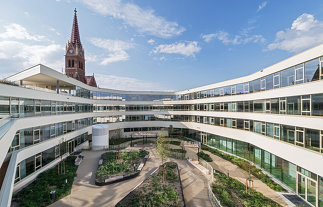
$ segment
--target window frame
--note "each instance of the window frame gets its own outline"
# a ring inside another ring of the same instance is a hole
[[[224,96],[224,88],[220,88],[219,90],[219,94],[220,96]]]
[[[264,78],[263,77],[260,81],[260,90],[266,90],[266,79]],[[264,84],[263,85],[263,83],[264,83]]]
[[[244,130],[250,131],[250,120],[244,120]],[[246,127],[246,123],[248,123],[248,127]]]
[[[235,86],[231,86],[231,95],[235,95],[236,93],[236,84]]]
[[[35,144],[40,142],[41,138],[40,128],[35,128],[37,129],[33,129],[33,144]],[[38,132],[38,139],[35,139],[35,132]]]
[[[304,115],[311,115],[312,113],[312,97],[310,94],[308,98],[302,98],[305,96],[301,96],[301,114]],[[310,105],[309,107],[309,111],[304,111],[303,108],[303,101],[309,101]],[[308,96],[307,94],[306,96]]]
[[[220,118],[220,126],[222,126],[223,128],[224,124],[224,118]]]
[[[243,92],[245,93],[249,93],[249,81],[248,83],[244,83],[243,86]],[[247,91],[246,89],[247,87]]]
[[[17,163],[15,176],[14,183],[15,183],[21,180],[21,175],[20,166],[20,162],[18,165]],[[18,176],[16,176],[17,174],[18,172]]]
[[[35,154],[34,163],[34,167],[35,171],[36,171],[42,167],[42,154],[41,153],[36,155]],[[37,159],[39,159],[40,164],[38,167],[37,164]]]
[[[295,143],[297,144],[301,144],[299,145],[305,146],[305,129],[303,128],[296,127],[295,132],[295,137],[296,135],[295,139]],[[303,142],[299,142],[298,139],[298,135],[300,132],[303,133]]]
[[[273,76],[273,88],[275,89],[276,88],[280,88],[280,73],[275,73]],[[275,78],[278,77],[278,84],[275,84]]]
[[[294,75],[295,79],[294,77],[295,84],[299,84],[304,83],[305,72],[304,68],[304,64],[299,64],[301,65],[297,65],[300,67],[295,66],[294,73]],[[297,71],[300,71],[298,70],[302,70],[302,77],[301,79],[297,79]],[[301,67],[299,66],[302,65]]]
[[[233,128],[237,128],[237,120],[235,119],[231,119],[231,127]]]
[[[287,105],[286,107],[287,102],[286,98],[279,98],[279,113],[282,114],[280,113],[285,114],[286,113],[286,109]],[[282,103],[284,103],[284,109],[282,109]]]
[[[280,139],[280,125],[278,124],[274,124],[273,128],[274,130],[273,137],[276,138]],[[278,128],[278,137],[276,134],[276,128]]]

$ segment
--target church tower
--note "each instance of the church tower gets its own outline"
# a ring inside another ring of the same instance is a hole
[[[74,16],[72,29],[71,38],[68,42],[66,46],[65,57],[65,72],[67,76],[74,78],[84,83],[87,83],[85,75],[85,64],[84,51],[81,44],[79,31],[77,17],[77,12],[75,8],[74,12]]]

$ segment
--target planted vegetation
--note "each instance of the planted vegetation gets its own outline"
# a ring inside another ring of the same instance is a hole
[[[181,186],[180,177],[178,171],[177,164],[173,162],[168,162],[163,165],[159,167],[157,171],[134,190],[130,193],[115,206],[118,207],[156,207],[160,206],[165,207],[184,207],[184,199]]]
[[[102,154],[101,158],[103,162],[102,163],[99,167],[96,173],[96,181],[100,183],[104,183],[106,179],[117,176],[130,174],[138,172],[137,171],[137,169],[140,164],[141,163],[143,158],[148,154],[148,152],[144,150],[139,150],[141,151],[119,152],[107,152],[103,154]]]
[[[173,145],[180,146],[181,142],[179,141],[167,141],[169,140],[165,141],[165,144],[169,144]]]
[[[126,142],[133,140],[139,139],[141,138],[114,138],[109,140],[109,145],[119,145]]]
[[[246,190],[245,186],[237,180],[227,176],[222,173],[217,171],[214,175],[215,177],[215,181],[212,187],[212,190],[215,195],[220,201],[223,207],[279,207],[279,204],[264,196],[262,194],[251,189]]]
[[[60,199],[70,194],[73,182],[76,175],[77,167],[74,163],[75,161],[75,156],[72,156],[65,159],[65,165],[66,173],[58,175],[58,171],[57,166],[44,172],[40,174],[34,182],[26,187],[21,191],[13,197],[13,203],[15,203],[21,207],[43,207],[47,206]],[[50,199],[50,191],[56,191],[56,195],[54,200]]]
[[[212,162],[213,160],[210,156],[202,151],[200,152],[199,153],[198,151],[197,156],[208,162]]]
[[[243,159],[233,156],[223,153],[220,151],[216,149],[208,147],[209,146],[202,145],[202,150],[205,150],[211,152],[211,153],[224,159],[227,160],[243,169],[244,170],[248,172],[250,171],[250,173],[260,180],[272,189],[279,192],[286,192],[286,191],[283,187],[276,183],[267,175],[262,172],[261,169],[258,168],[251,164],[247,161]]]

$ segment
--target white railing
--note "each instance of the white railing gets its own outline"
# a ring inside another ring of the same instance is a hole
[[[202,159],[200,158],[198,163],[204,167],[209,170],[209,174],[207,175],[208,181],[208,186],[207,184],[208,189],[208,193],[209,199],[211,203],[212,207],[222,207],[222,206],[219,200],[217,199],[212,190],[212,185],[214,181],[214,170],[212,166],[208,163]]]

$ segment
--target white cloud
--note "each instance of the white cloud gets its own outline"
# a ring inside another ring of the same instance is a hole
[[[6,32],[0,33],[0,38],[3,39],[11,39],[28,40],[40,41],[44,40],[44,36],[36,35],[32,35],[27,32],[26,28],[18,24],[13,23],[5,26],[4,25],[5,31]]]
[[[265,1],[261,3],[258,7],[257,12],[261,11],[262,9],[266,7],[267,3],[267,1]]]
[[[157,83],[153,82],[148,82],[141,80],[133,78],[127,77],[123,77],[111,75],[98,74],[94,74],[99,87],[104,88],[116,89],[116,86],[118,90],[141,90],[145,91],[156,90],[165,90],[165,88],[159,86]]]
[[[313,15],[305,13],[294,20],[290,28],[277,32],[275,40],[273,43],[269,44],[267,48],[270,50],[278,49],[287,51],[292,52],[298,52],[305,49],[312,47],[323,42],[323,22],[315,19]]]
[[[156,46],[153,52],[156,53],[177,54],[178,54],[186,56],[195,56],[195,54],[199,52],[202,49],[198,46],[198,42],[196,41],[189,41],[185,42],[169,44],[163,44]]]
[[[63,54],[64,50],[62,46],[55,44],[46,45],[42,45],[28,44],[16,41],[6,40],[4,41],[0,41],[0,59],[17,60],[21,62],[22,66],[26,68],[38,64],[44,64],[51,67],[56,67],[56,69],[61,69],[57,67],[63,66],[63,60],[61,59],[58,60],[56,55]]]
[[[151,39],[150,38],[147,42],[148,44],[153,45],[155,42],[155,40]]]
[[[108,15],[113,17],[117,19],[123,20],[126,24],[136,29],[141,33],[146,33],[158,37],[167,38],[179,35],[183,33],[185,29],[179,25],[175,22],[168,21],[162,17],[155,15],[153,10],[143,9],[137,5],[133,3],[125,3],[120,0],[79,0],[96,12],[103,15]]]
[[[229,45],[227,44],[237,45],[251,43],[249,42],[256,43],[263,43],[265,42],[265,38],[261,35],[249,35],[247,31],[243,31],[241,35],[236,35],[232,37],[230,37],[230,34],[224,31],[219,31],[219,32],[208,34],[202,35],[202,39],[203,38],[205,42],[209,42],[213,40],[214,39],[221,41],[224,44]]]
[[[51,27],[49,29],[50,31],[55,33],[57,36],[61,36],[61,35],[55,28]]]
[[[126,51],[132,48],[133,48],[134,44],[132,43],[127,42],[119,40],[115,40],[98,38],[93,38],[90,40],[92,44],[107,51],[108,53],[107,57],[105,57],[100,60],[100,64],[103,65],[107,65],[111,63],[117,62],[124,61],[128,60],[130,58],[127,52]]]
[[[32,35],[28,32],[26,28],[18,24],[13,23],[8,25],[4,26],[5,31],[0,34],[0,59],[14,62],[24,68],[33,66],[40,63],[54,68],[60,70],[64,63],[62,54],[64,54],[64,47],[60,45],[56,44],[52,42],[48,43],[48,41],[45,36],[37,35]]]

